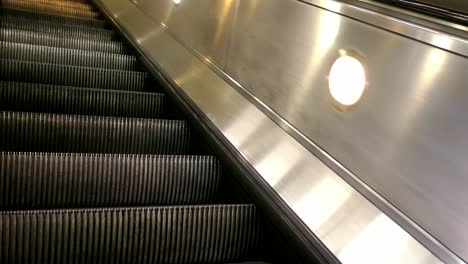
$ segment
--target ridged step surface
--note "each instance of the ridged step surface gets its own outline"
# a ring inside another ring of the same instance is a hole
[[[31,24],[31,20],[6,16],[0,16],[0,25],[4,28],[20,29],[30,31],[54,34],[60,35],[64,37],[73,38],[83,38],[100,40],[107,41],[116,40],[117,37],[114,31],[110,30],[95,28],[84,28],[71,25],[67,25],[44,21],[35,21]]]
[[[119,70],[130,71],[135,71],[140,69],[137,60],[135,56],[107,53],[62,48],[36,45],[0,41],[0,59],[20,60],[34,62],[53,64],[58,64],[76,66]]]
[[[58,7],[66,8],[70,8],[82,10],[92,10],[96,11],[95,7],[93,5],[84,3],[84,2],[71,1],[67,0],[15,0],[18,1],[26,1],[39,4],[44,4],[53,6]]]
[[[97,116],[66,115],[12,112],[0,112],[0,150],[13,151],[73,152],[106,153],[151,154],[184,154],[189,153],[190,145],[190,132],[186,121],[154,119],[121,118]]]
[[[95,89],[90,89],[78,87],[58,86],[44,84],[28,83],[8,82],[0,81],[0,110],[24,112],[55,113],[87,115],[115,116],[126,117],[157,118],[161,117],[164,108],[165,100],[165,94],[109,90]]]
[[[62,7],[40,3],[27,1],[11,0],[2,0],[1,4],[3,7],[22,10],[32,12],[43,13],[63,16],[68,17],[72,17],[96,20],[100,19],[100,15],[97,11],[83,10],[72,8]]]
[[[24,10],[20,10],[8,8],[6,8],[0,5],[0,16],[7,16],[17,18],[26,19],[32,21],[40,21],[40,23],[46,22],[57,23],[61,23],[64,25],[70,25],[85,28],[107,28],[106,22],[103,20],[97,20],[85,19],[79,18],[65,17],[58,15],[29,12]]]
[[[114,41],[103,41],[94,39],[78,38],[68,38],[58,34],[47,33],[30,31],[21,29],[7,28],[2,27],[0,30],[0,41],[12,42],[29,44],[47,46],[64,48],[102,52],[121,54],[126,54],[126,50],[125,46],[122,42]]]
[[[220,204],[236,199],[225,193],[221,164],[215,157],[195,154],[210,152],[202,146],[203,142],[192,144],[192,133],[187,121],[158,119],[178,115],[177,109],[168,109],[165,94],[147,92],[153,88],[150,76],[106,22],[95,7],[86,0],[0,0],[0,263],[227,263],[232,263],[258,257],[257,248],[259,229],[256,207],[250,204]]]
[[[220,163],[212,156],[162,156],[140,155],[86,154],[72,154],[22,153],[0,152],[0,208],[8,209],[79,208],[121,206],[131,206],[199,204],[215,202],[220,178]]]
[[[29,62],[14,60],[6,60],[0,59],[0,80],[18,82],[27,82],[48,84],[107,89],[120,90],[143,91],[149,82],[147,72],[124,71],[95,68],[43,63]]]
[[[135,208],[87,209],[75,210],[19,211],[8,211],[0,212],[0,262],[5,263],[180,263],[214,263],[234,261],[252,252],[257,239],[258,227],[254,205],[213,205],[211,206],[186,206]]]

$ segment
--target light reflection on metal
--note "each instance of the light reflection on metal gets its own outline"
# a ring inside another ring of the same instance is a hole
[[[329,76],[329,89],[332,96],[338,103],[347,106],[353,105],[359,101],[364,91],[366,84],[366,76],[364,68],[361,62],[357,59],[346,54],[339,57],[332,65]]]
[[[439,74],[444,69],[447,58],[447,53],[438,49],[433,49],[427,54],[423,63],[422,69],[410,89],[411,97],[418,98],[418,100],[401,105],[402,112],[400,116],[401,120],[398,128],[400,131],[399,135],[407,135],[407,132],[412,128],[413,122],[423,114],[424,108],[428,102],[426,99],[429,93],[434,92],[429,89],[434,88],[433,84],[440,77]],[[446,48],[450,48],[451,40],[442,35],[435,35],[433,41]],[[388,151],[393,155],[398,155],[398,149],[393,149],[393,148]],[[400,141],[408,140],[405,138],[401,137],[397,139]],[[393,145],[398,146],[398,143]]]
[[[303,212],[303,221],[307,223],[312,230],[317,230],[333,216],[337,212],[341,209],[341,208],[351,196],[352,194],[351,190],[345,186],[345,185],[335,181],[330,177],[326,177],[321,181],[295,204],[294,209]]]
[[[401,263],[401,256],[406,255],[405,263],[432,263],[430,258],[420,252],[414,252],[419,249],[414,249],[408,246],[413,238],[399,229],[390,228],[396,224],[383,214],[380,214],[354,237],[351,242],[344,247],[338,255],[340,259],[344,263],[375,264],[375,259],[379,259],[380,256],[385,255],[389,248],[398,253],[393,255],[388,255],[384,258],[380,258],[379,264],[388,264]],[[379,243],[374,243],[379,240]],[[380,238],[385,237],[385,239]]]
[[[289,151],[290,146],[285,142],[279,141],[275,141],[272,137],[271,142],[276,142],[269,147],[272,151],[265,153],[261,154],[261,158],[256,164],[257,170],[269,176],[264,179],[273,187],[280,189],[285,188],[284,183],[281,181],[284,180],[284,175],[290,175],[301,162],[302,160],[301,156],[297,155],[297,152]],[[287,153],[287,157],[279,157],[274,154],[280,152]],[[311,211],[310,206],[306,211]],[[251,149],[255,145],[250,145]]]
[[[182,1],[183,0],[172,0],[175,5],[179,5]]]
[[[305,28],[309,32],[304,32],[304,34],[307,39],[306,41],[310,43],[310,51],[307,55],[307,63],[302,74],[303,82],[298,90],[291,95],[291,99],[287,101],[290,108],[287,110],[292,113],[305,107],[309,102],[309,98],[311,95],[313,89],[319,89],[322,87],[316,87],[317,80],[323,78],[323,76],[319,74],[317,70],[322,65],[324,60],[332,49],[335,41],[340,31],[341,19],[339,15],[330,12],[326,13],[322,13],[318,18],[319,22],[311,29]],[[312,20],[310,24],[314,24]],[[339,9],[339,6],[335,7]]]
[[[397,18],[390,15],[384,15],[385,11],[377,9],[375,11],[347,3],[335,1],[336,0],[301,0],[316,6],[354,18],[370,24],[376,25],[384,29],[398,33],[441,48],[445,48],[442,46],[438,46],[436,42],[433,42],[434,35],[440,34],[444,30],[438,30],[432,29],[433,25],[427,18],[418,19],[414,22],[411,22],[402,18]],[[446,36],[453,41],[453,45],[448,50],[464,56],[468,56],[468,42],[466,38],[452,35]],[[458,28],[466,32],[466,27],[454,26]],[[450,23],[452,28],[455,23]],[[371,1],[373,5],[375,5],[374,1]],[[410,17],[415,17],[412,13]],[[402,14],[399,10],[398,14]],[[336,8],[340,6],[339,10]]]
[[[212,44],[213,47],[218,47],[220,43],[221,38],[226,29],[226,23],[228,20],[230,12],[232,12],[233,7],[235,7],[232,5],[238,2],[234,0],[227,0],[225,1],[224,1],[222,9],[220,15],[218,19]]]

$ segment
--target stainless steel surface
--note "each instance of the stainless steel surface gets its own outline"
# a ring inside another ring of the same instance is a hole
[[[234,29],[230,55],[225,71],[286,120],[435,237],[463,258],[468,261],[468,198],[466,189],[468,185],[467,168],[464,161],[468,155],[468,150],[462,136],[468,134],[464,112],[468,111],[462,98],[468,98],[466,91],[468,59],[389,33],[341,16],[315,8],[308,9],[298,4],[286,1],[279,1],[274,5],[268,0],[256,6],[255,15],[250,19],[241,15],[247,13],[247,7],[240,5],[238,23]],[[335,110],[330,102],[327,87],[327,74],[340,48],[355,49],[365,57],[363,61],[367,67],[368,87],[358,107],[353,111],[344,113]],[[450,40],[441,36],[437,41],[450,45]],[[447,126],[455,129],[446,133]],[[282,21],[275,23],[281,15]]]
[[[205,114],[222,134],[257,171],[337,257],[344,263],[440,263],[439,259],[333,171],[215,72],[206,62],[213,62],[288,121],[309,136],[329,153],[347,166],[360,169],[365,174],[354,173],[379,187],[389,185],[387,190],[378,189],[392,202],[404,198],[406,204],[398,204],[410,212],[410,217],[420,220],[419,224],[433,224],[431,231],[444,231],[446,223],[459,226],[446,232],[460,232],[450,242],[466,240],[462,224],[466,222],[466,196],[459,192],[467,182],[457,172],[464,163],[454,160],[448,164],[431,156],[439,157],[445,146],[424,145],[439,131],[428,130],[413,130],[413,125],[420,129],[428,122],[426,114],[419,120],[428,99],[437,108],[439,100],[446,99],[448,91],[459,92],[461,84],[453,80],[442,90],[430,91],[438,79],[447,80],[455,72],[442,76],[438,75],[448,60],[459,63],[453,66],[466,66],[465,59],[372,27],[347,18],[293,1],[224,1],[220,4],[223,16],[209,12],[203,19],[196,17],[197,7],[206,5],[208,0],[184,1],[167,13],[162,7],[172,1],[151,1],[140,2],[140,10],[125,0],[100,0],[103,4],[146,54]],[[339,47],[353,48],[365,55],[365,62],[369,70],[368,91],[357,109],[345,113],[337,111],[330,103],[326,85],[326,75]],[[209,48],[200,49],[197,45],[215,43],[213,30],[200,31],[212,40],[197,39],[197,21],[210,21],[220,26],[220,46],[213,45],[215,52],[203,60],[187,49],[187,45],[206,52]],[[431,157],[430,161],[439,165],[438,172],[453,166],[453,170],[444,171],[447,182],[439,182],[439,173],[420,174],[420,170],[426,171],[433,164],[424,164],[427,168],[418,167],[425,154]],[[185,10],[176,22],[172,21],[179,9],[190,2],[196,2],[191,13]],[[160,14],[166,14],[161,26],[156,18],[143,15],[157,9]],[[446,262],[463,263],[460,259],[437,252]],[[466,247],[465,243],[451,248],[461,254]],[[462,217],[447,221],[445,211]],[[423,218],[425,212],[431,217],[439,217],[440,221]],[[437,109],[431,109],[429,116],[438,117]],[[184,27],[192,28],[186,37],[182,32]],[[452,146],[456,138],[444,138]],[[388,72],[399,72],[401,77],[396,78]],[[464,150],[462,141],[454,151]],[[428,208],[412,208],[416,204],[422,204]],[[428,96],[428,92],[436,93],[442,97]],[[424,192],[424,188],[430,190],[433,197]],[[378,43],[369,43],[373,37]],[[379,43],[384,49],[375,49]],[[459,213],[452,209],[463,209]]]
[[[431,45],[418,42],[324,9],[356,16],[365,12],[361,9],[331,1],[309,1],[324,7],[320,8],[296,1],[273,0],[241,1],[186,0],[174,7],[169,0],[161,1],[137,0],[139,7],[156,21],[161,21],[172,36],[203,55],[207,62],[216,65],[232,82],[241,86],[267,111],[272,110],[271,116],[278,116],[317,145],[346,168],[344,177],[348,182],[355,175],[383,196],[390,204],[381,203],[383,207],[396,207],[404,213],[395,217],[401,219],[400,224],[404,224],[406,215],[420,226],[407,226],[418,239],[425,235],[434,245],[439,241],[466,261],[468,257],[468,196],[465,190],[468,185],[467,168],[464,163],[468,151],[462,137],[467,131],[464,98],[468,98],[465,87],[468,80],[466,73],[468,62],[466,58],[453,53],[467,47],[466,40],[457,39],[370,12],[365,14],[376,19],[386,19],[390,30],[413,32],[412,36],[426,36]],[[359,107],[350,112],[343,113],[336,110],[330,102],[327,86],[327,75],[339,49],[353,49],[363,55],[368,77],[368,88]],[[204,12],[212,2],[216,2],[216,12]],[[437,252],[436,246],[425,244]],[[427,236],[425,230],[434,237]],[[450,256],[451,252],[441,253]],[[453,129],[446,132],[448,126]],[[458,259],[453,256],[446,259]]]
[[[444,29],[450,31],[457,36],[457,33],[461,34],[461,37],[466,36],[468,29],[468,27],[466,26],[442,19],[441,18],[431,17],[422,13],[418,13],[410,10],[405,9],[395,6],[382,3],[372,0],[355,0],[361,3],[366,3],[362,7],[364,8],[373,6],[377,7],[375,12],[380,13],[377,11],[381,9],[381,13],[388,13],[389,16],[400,14],[402,15],[402,20],[409,20],[411,23],[412,19],[410,18],[416,18],[414,23],[418,25],[417,21],[423,25],[426,24],[430,28],[435,24],[439,24],[445,26],[440,28],[442,32]],[[344,1],[350,1],[350,3],[355,3],[354,0],[341,0]],[[454,29],[452,32],[450,28]]]
[[[343,2],[332,0],[301,0],[317,7],[349,17],[362,22],[370,24],[381,29],[397,33],[421,42],[465,56],[468,56],[467,27],[462,25],[452,23],[413,12],[366,0],[342,0]],[[436,40],[440,36],[450,39],[451,45],[448,46]],[[360,3],[363,2],[368,3],[373,2],[369,5]]]
[[[458,12],[462,14],[468,14],[468,5],[465,1],[455,0],[415,0],[417,1],[411,0],[404,0],[411,3],[418,4],[424,4],[432,6],[451,11],[455,11]],[[403,0],[398,0],[401,1]]]

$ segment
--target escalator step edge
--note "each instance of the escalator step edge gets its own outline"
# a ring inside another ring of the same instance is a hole
[[[180,206],[156,207],[89,209],[22,211],[0,211],[0,259],[2,263],[116,263],[214,263],[234,261],[249,255],[256,244],[258,228],[255,206],[246,204],[232,205]]]
[[[221,171],[219,162],[213,156],[187,156],[92,154],[54,153],[24,153],[0,152],[0,208],[16,209],[71,208],[143,205],[205,204],[215,202],[219,185]]]

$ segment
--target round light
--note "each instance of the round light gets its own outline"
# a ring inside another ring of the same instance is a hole
[[[176,5],[180,4],[182,0],[173,0],[173,3]]]
[[[353,57],[348,55],[343,55],[334,62],[331,68],[329,76],[329,86],[330,92],[334,99],[339,103],[346,106],[352,105],[358,102],[364,91],[366,83],[365,71],[363,66],[360,61]]]

